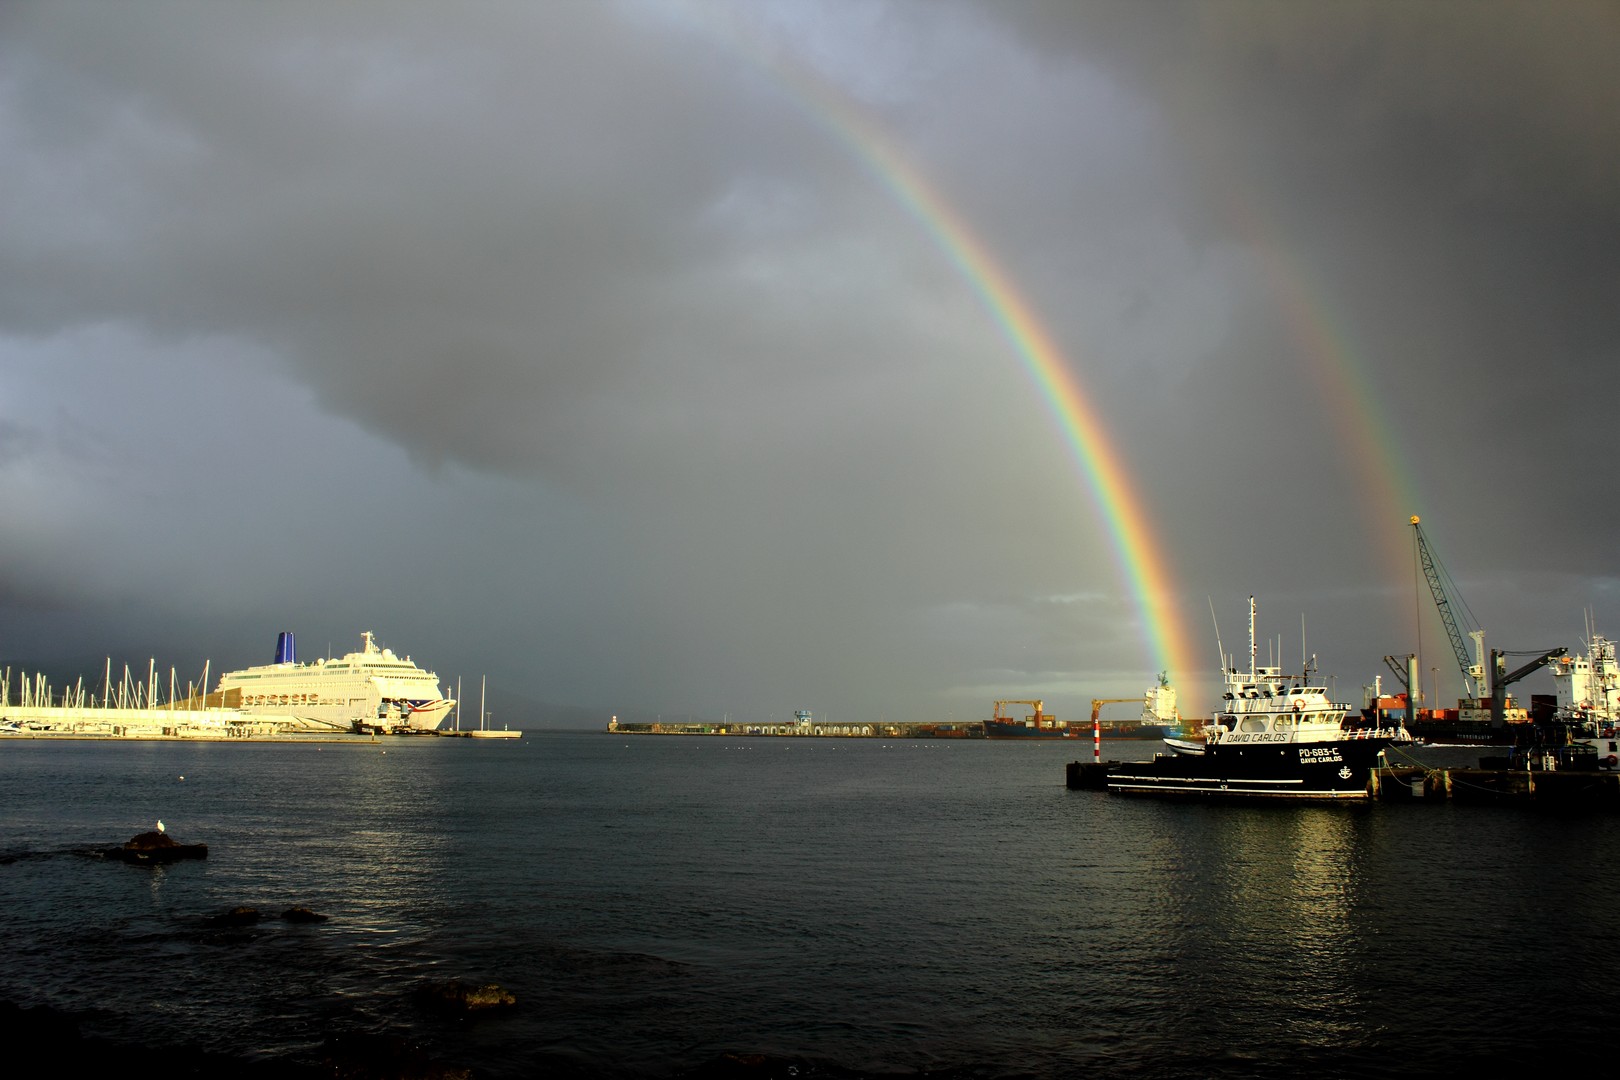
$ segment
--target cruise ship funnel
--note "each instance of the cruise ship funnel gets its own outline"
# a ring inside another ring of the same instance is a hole
[[[296,654],[294,636],[293,632],[285,631],[279,633],[274,662],[278,664],[289,664],[296,663]]]

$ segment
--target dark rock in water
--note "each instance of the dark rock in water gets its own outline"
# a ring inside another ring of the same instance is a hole
[[[492,983],[476,985],[456,980],[424,982],[418,989],[418,996],[426,1003],[443,1011],[458,1014],[463,1014],[503,1008],[515,1005],[515,997],[497,984]]]
[[[313,923],[327,921],[329,917],[302,906],[293,906],[282,912],[280,917],[285,921],[293,923]]]
[[[159,864],[191,859],[206,859],[208,850],[206,844],[181,844],[163,832],[149,831],[137,835],[118,848],[109,849],[106,853],[108,857],[135,864]]]
[[[60,1047],[79,1041],[80,1035],[77,1017],[45,1006],[22,1008],[9,1001],[0,1001],[0,1037],[10,1046],[32,1045],[39,1047]]]
[[[262,917],[261,913],[256,909],[250,907],[238,906],[218,915],[212,916],[206,920],[209,925],[215,926],[238,927],[256,924]]]
[[[141,1034],[154,1040],[149,1046],[83,1035],[80,1030],[80,1016],[90,1020],[92,1015],[60,1011],[48,1006],[20,1007],[10,1001],[0,1001],[0,1044],[10,1048],[8,1075],[99,1076],[230,1077],[236,1080],[321,1080],[331,1072],[324,1074],[283,1061],[238,1059],[167,1041],[177,1033],[166,1024],[152,1023]]]
[[[433,1060],[418,1046],[400,1037],[363,1033],[329,1035],[322,1050],[322,1075],[341,1080],[469,1080],[473,1075],[470,1069]]]

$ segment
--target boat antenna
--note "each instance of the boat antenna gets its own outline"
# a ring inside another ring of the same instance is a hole
[[[1221,643],[1218,621],[1213,604],[1212,598],[1207,595],[1206,598],[1210,608],[1216,636],[1218,651],[1220,654],[1220,665],[1224,673],[1228,666],[1226,654]]]
[[[1249,657],[1250,661],[1249,676],[1251,683],[1255,678],[1256,656],[1255,621],[1256,609],[1255,598],[1251,595],[1249,599],[1249,619],[1248,623],[1249,635]]]

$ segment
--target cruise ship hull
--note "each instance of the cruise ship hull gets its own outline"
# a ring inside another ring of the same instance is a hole
[[[436,732],[448,715],[455,702],[446,700],[423,702],[413,707],[402,708],[372,703],[364,699],[328,704],[321,704],[316,695],[300,695],[296,693],[244,696],[240,711],[245,715],[292,719],[290,727],[296,730],[335,732],[396,731]],[[301,696],[313,699],[295,704],[280,704],[282,698],[293,699]]]

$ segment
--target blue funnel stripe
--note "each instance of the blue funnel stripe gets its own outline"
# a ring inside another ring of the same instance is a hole
[[[296,652],[293,632],[285,631],[279,633],[275,657],[275,663],[279,664],[288,663],[296,663]]]

